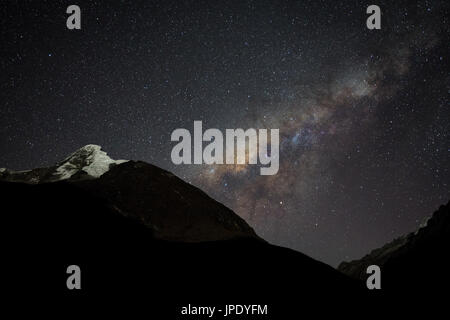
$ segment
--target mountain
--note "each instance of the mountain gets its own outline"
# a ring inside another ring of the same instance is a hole
[[[9,297],[17,295],[22,301],[24,293],[33,293],[33,301],[50,301],[83,304],[106,299],[110,307],[112,301],[131,302],[134,308],[142,307],[159,319],[177,319],[180,315],[180,306],[191,304],[209,305],[242,304],[268,304],[270,318],[282,319],[298,313],[298,303],[302,304],[302,312],[316,311],[325,301],[330,308],[325,310],[336,312],[331,306],[350,300],[354,302],[365,296],[366,291],[357,280],[353,280],[327,265],[292,250],[271,245],[257,236],[251,227],[235,213],[193,186],[164,170],[141,161],[112,160],[99,146],[89,145],[78,150],[55,166],[19,172],[1,169],[0,176],[2,235],[5,248],[2,254],[3,288],[9,288]],[[82,273],[82,290],[76,291],[66,289],[67,267],[73,264],[80,266]]]
[[[180,179],[169,172],[146,163],[138,161],[112,160],[98,145],[87,145],[73,153],[65,159],[52,167],[16,172],[5,169],[0,173],[0,180],[11,182],[20,182],[30,184],[38,184],[62,181],[67,181],[97,196],[107,202],[124,215],[138,219],[151,229],[154,236],[159,239],[190,242],[222,240],[243,237],[258,238],[252,228],[242,219],[227,208],[209,197],[204,193],[190,184],[185,183]]]
[[[450,248],[450,202],[441,207],[416,231],[398,238],[380,248],[374,250],[359,260],[339,264],[338,270],[351,277],[365,281],[367,277],[366,270],[369,265],[380,265],[382,288],[387,291],[414,294],[425,292],[432,294],[445,289],[450,285],[450,277],[448,272],[450,268],[449,258]]]
[[[60,162],[53,166],[48,168],[43,168],[21,171],[14,171],[4,168],[0,168],[0,181],[20,182],[34,184],[67,180],[73,181],[76,180],[98,178],[114,166],[128,161],[125,160],[114,160],[109,157],[106,152],[102,151],[100,146],[96,145],[86,145],[73,153]]]

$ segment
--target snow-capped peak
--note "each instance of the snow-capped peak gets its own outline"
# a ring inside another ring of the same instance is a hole
[[[110,169],[112,165],[117,165],[125,162],[128,160],[115,160],[110,158],[106,152],[102,151],[100,146],[89,144],[77,150],[62,161],[51,167],[22,171],[16,171],[0,168],[0,180],[7,181],[34,184],[53,182],[63,180],[72,179],[81,179],[98,178]]]
[[[68,179],[78,172],[82,171],[91,177],[97,178],[107,172],[112,164],[118,164],[128,161],[126,160],[114,160],[109,157],[106,152],[101,150],[101,146],[91,144],[83,147],[74,152],[61,162],[57,166],[56,170],[53,174],[60,180]]]

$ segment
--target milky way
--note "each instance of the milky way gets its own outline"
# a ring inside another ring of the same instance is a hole
[[[52,164],[86,143],[100,144],[112,157],[144,160],[167,169],[200,188],[238,213],[264,238],[276,244],[293,248],[333,265],[345,260],[358,257],[396,237],[414,229],[438,206],[449,201],[449,121],[448,4],[444,1],[412,1],[376,2],[382,8],[382,30],[368,30],[365,23],[367,3],[355,1],[241,1],[219,2],[207,1],[77,2],[82,11],[82,31],[68,31],[65,26],[65,9],[70,3],[49,1],[16,3],[6,1],[1,4],[1,70],[0,167],[24,169]],[[275,176],[261,176],[256,165],[173,165],[170,160],[172,131],[178,128],[193,129],[194,120],[202,120],[204,128],[280,128],[280,170]]]

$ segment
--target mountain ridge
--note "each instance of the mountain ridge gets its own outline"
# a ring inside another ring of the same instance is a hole
[[[127,162],[129,160],[114,160],[108,156],[106,152],[102,151],[102,147],[94,144],[89,144],[80,148],[52,166],[18,171],[10,170],[6,168],[0,168],[0,177],[3,181],[18,182],[33,184],[52,182],[71,179],[72,180],[89,179],[98,178],[106,172],[113,166]]]
[[[390,288],[397,290],[411,288],[414,286],[425,288],[437,287],[446,283],[450,283],[450,278],[446,275],[446,271],[450,266],[448,257],[448,253],[450,249],[450,201],[446,205],[442,205],[415,231],[397,238],[379,248],[373,250],[362,258],[347,262],[342,262],[337,269],[350,277],[364,281],[367,277],[366,270],[369,265],[378,265],[381,269],[385,279],[385,285]]]
[[[13,171],[6,169],[0,170],[0,180],[8,182],[23,183],[35,185],[65,181],[78,186],[107,202],[111,206],[123,214],[140,220],[151,229],[155,237],[164,240],[194,242],[222,240],[249,237],[263,241],[246,222],[232,211],[194,186],[185,182],[171,173],[155,166],[141,161],[123,160],[113,160],[102,150],[101,146],[91,144],[80,148],[53,166],[22,171]]]
[[[390,257],[402,248],[409,248],[406,252],[382,263],[382,290],[366,290],[365,285],[365,263],[354,266],[354,262],[341,265],[339,270],[293,250],[272,245],[259,237],[243,219],[199,189],[167,171],[145,162],[129,160],[118,163],[104,154],[98,145],[73,153],[55,166],[20,172],[0,170],[0,189],[5,249],[3,270],[11,291],[26,292],[37,290],[41,297],[71,301],[75,295],[87,301],[101,297],[132,297],[133,302],[141,299],[161,314],[160,319],[174,319],[178,315],[167,312],[196,301],[220,301],[224,303],[244,303],[250,300],[257,303],[269,303],[273,309],[271,313],[273,319],[287,319],[299,313],[298,305],[301,300],[301,310],[315,312],[319,309],[334,315],[338,307],[348,314],[350,304],[354,310],[375,304],[389,303],[389,288],[401,290],[403,296],[409,297],[424,287],[432,292],[441,285],[449,266],[442,260],[448,250],[448,204],[440,208],[419,232],[396,241],[377,253],[377,257]],[[76,263],[83,271],[83,288],[80,293],[69,292],[65,286],[67,266]],[[54,173],[69,162],[67,175]],[[37,276],[30,287],[29,266]],[[367,259],[362,262],[378,263],[376,259]],[[418,237],[426,240],[410,241]],[[324,303],[331,307],[323,310]],[[441,221],[447,221],[443,229]]]
[[[76,297],[78,305],[100,299],[124,301],[129,298],[132,306],[142,306],[160,319],[177,319],[180,306],[196,302],[208,304],[255,303],[268,304],[272,319],[285,319],[297,313],[297,302],[300,298],[307,310],[316,311],[316,305],[325,299],[330,303],[338,303],[343,292],[354,298],[365,297],[361,284],[325,264],[293,250],[272,245],[260,238],[244,220],[197,188],[164,170],[141,161],[129,161],[109,166],[107,171],[97,177],[86,175],[83,170],[59,181],[46,180],[46,175],[54,171],[44,172],[44,179],[18,183],[18,177],[5,179],[0,178],[0,187],[4,242],[6,246],[3,256],[2,272],[6,279],[3,288],[20,296],[23,292],[35,294],[32,301],[45,300],[72,303]],[[79,265],[82,275],[82,289],[70,291],[66,288],[67,267],[73,264]]]

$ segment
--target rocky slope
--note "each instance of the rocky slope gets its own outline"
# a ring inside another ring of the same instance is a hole
[[[450,279],[448,272],[450,265],[449,261],[450,245],[450,203],[442,206],[416,231],[396,239],[380,248],[374,250],[362,258],[354,261],[341,263],[338,268],[343,273],[357,279],[365,280],[367,277],[366,270],[368,266],[374,264],[381,267],[383,288],[388,289],[400,290],[406,292],[417,292],[427,289],[435,291],[439,288],[443,288],[450,283]]]
[[[54,166],[50,167],[17,172],[5,169],[0,170],[0,181],[17,182],[32,184],[54,183],[60,181],[65,181],[86,190],[107,202],[112,207],[123,215],[138,219],[150,228],[155,238],[167,240],[193,242],[223,240],[244,237],[258,238],[252,228],[242,219],[233,212],[208,196],[196,187],[186,183],[171,173],[152,165],[140,161],[112,160],[98,145],[88,145],[81,148]]]

